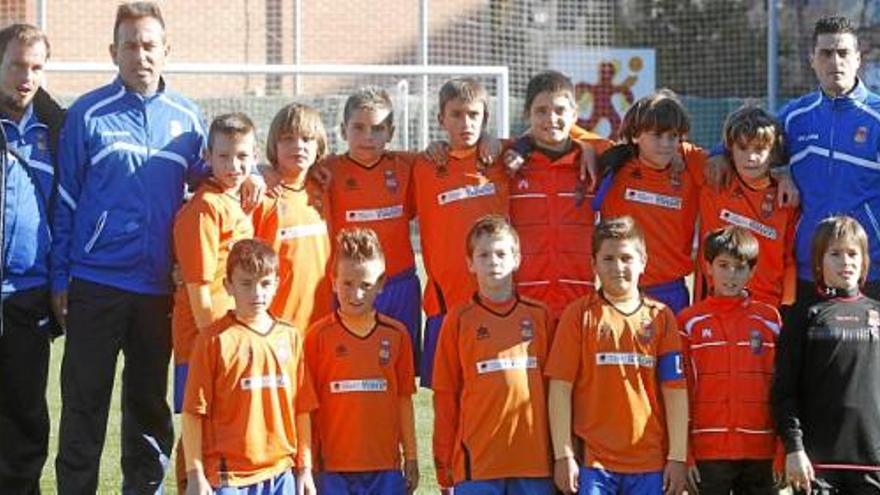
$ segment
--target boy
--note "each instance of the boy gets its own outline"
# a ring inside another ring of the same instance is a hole
[[[272,249],[259,240],[242,240],[235,244],[227,260],[225,286],[235,302],[235,309],[197,336],[193,351],[182,419],[183,437],[190,491],[201,494],[217,493],[221,495],[255,493],[286,495],[315,493],[311,472],[311,428],[308,415],[317,406],[303,358],[301,337],[294,327],[273,319],[268,312],[278,281],[277,275],[278,259]],[[297,470],[295,480],[291,470],[295,463]]]
[[[484,87],[474,78],[458,78],[447,81],[440,89],[438,121],[447,134],[449,146],[448,158],[443,165],[436,165],[426,157],[418,157],[413,168],[413,184],[417,208],[423,259],[428,278],[425,288],[423,306],[427,317],[420,375],[422,386],[431,386],[434,353],[443,318],[449,309],[468,301],[476,289],[473,277],[467,268],[459,239],[464,239],[476,220],[488,214],[506,215],[508,178],[500,166],[484,167],[478,156],[477,144],[488,120],[488,95]]]
[[[467,235],[467,267],[476,277],[479,289],[470,302],[455,307],[444,320],[437,351],[434,387],[434,454],[437,477],[442,487],[453,487],[456,495],[479,494],[553,494],[553,484],[550,478],[550,444],[547,419],[545,381],[542,372],[549,351],[551,318],[548,309],[540,302],[518,297],[514,287],[513,276],[520,262],[519,238],[512,227],[501,216],[491,215],[478,220]]]
[[[330,156],[326,163],[333,177],[328,188],[331,235],[335,238],[342,229],[352,227],[370,228],[376,233],[387,256],[386,278],[383,291],[376,301],[377,310],[405,324],[411,339],[411,347],[415,353],[419,348],[421,319],[420,283],[416,274],[415,263],[410,237],[409,223],[415,213],[411,182],[412,156],[402,153],[385,151],[394,131],[392,105],[389,95],[384,89],[367,87],[359,90],[347,99],[344,109],[344,119],[340,130],[349,147],[347,154]]]
[[[569,78],[558,72],[548,70],[533,77],[528,84],[525,102],[525,117],[531,128],[532,151],[526,159],[525,166],[519,170],[510,181],[510,215],[512,224],[520,234],[524,248],[521,267],[517,274],[518,290],[523,294],[541,301],[548,305],[556,320],[569,302],[593,291],[594,275],[589,256],[590,250],[588,242],[591,236],[595,216],[591,206],[591,195],[585,182],[580,179],[580,165],[581,147],[573,144],[570,135],[577,116],[574,87]],[[601,152],[610,144],[603,138],[587,142]]]
[[[793,249],[798,212],[796,208],[781,208],[776,205],[778,183],[770,174],[770,168],[782,163],[783,157],[782,129],[771,115],[758,107],[746,106],[734,111],[726,120],[722,136],[726,151],[734,166],[734,172],[727,185],[719,190],[711,187],[702,187],[699,194],[700,240],[704,239],[708,233],[726,225],[737,225],[748,229],[756,236],[761,254],[757,261],[757,268],[747,285],[751,297],[777,307],[792,304],[794,300],[796,279],[796,266]],[[699,300],[707,296],[708,288],[700,269],[695,280],[695,299]]]
[[[643,233],[629,216],[604,220],[596,226],[592,241],[593,261],[600,283],[600,292],[580,298],[567,307],[559,323],[546,369],[549,379],[549,414],[555,461],[554,478],[558,488],[568,493],[595,494],[682,493],[686,477],[688,405],[680,352],[680,342],[674,316],[667,306],[639,294],[638,283],[647,262]]]
[[[245,114],[232,113],[219,116],[211,123],[205,157],[213,175],[201,185],[191,200],[180,209],[175,220],[173,235],[175,253],[183,284],[176,289],[172,317],[172,334],[175,363],[174,376],[174,411],[181,413],[190,353],[197,334],[235,307],[231,295],[225,290],[223,282],[227,257],[233,244],[238,240],[252,237],[253,231],[250,219],[242,210],[238,192],[241,185],[250,172],[256,160],[256,140],[254,123]],[[176,466],[179,489],[185,487],[186,474],[183,461],[184,455],[178,449]]]
[[[745,289],[759,266],[759,240],[746,228],[729,225],[710,233],[703,242],[704,270],[712,289],[711,296],[679,313],[678,319],[682,333],[690,402],[691,422],[690,430],[691,452],[696,465],[690,469],[689,485],[703,495],[738,493],[774,494],[773,459],[778,449],[770,407],[770,391],[772,382],[776,339],[781,326],[780,316],[774,307],[752,299]]]
[[[322,471],[317,480],[320,494],[380,494],[399,495],[414,491],[419,483],[412,395],[415,389],[411,344],[406,328],[400,323],[376,311],[374,304],[385,282],[385,256],[376,233],[369,229],[344,229],[338,233],[332,284],[339,304],[338,310],[326,316],[310,328],[306,340],[306,358],[321,409],[314,415],[316,435],[320,442],[319,463]],[[400,460],[401,449],[405,460],[402,473]]]

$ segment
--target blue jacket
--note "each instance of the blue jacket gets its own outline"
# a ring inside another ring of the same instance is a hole
[[[0,122],[6,134],[8,147],[14,152],[7,154],[4,199],[5,218],[2,243],[4,265],[3,269],[2,290],[4,294],[47,286],[49,282],[49,253],[51,241],[49,214],[50,202],[54,187],[54,175],[53,158],[48,126],[37,119],[32,106],[28,106],[19,124],[6,118],[0,118]]]
[[[868,234],[871,264],[868,280],[880,280],[880,154],[880,96],[870,92],[860,80],[851,92],[841,97],[830,98],[820,90],[791,101],[780,113],[780,119],[785,129],[792,176],[801,194],[802,217],[797,228],[795,249],[799,279],[813,280],[811,257],[811,240],[817,224],[823,219],[834,214],[846,214],[858,219]]]
[[[68,111],[60,136],[58,164],[58,198],[54,207],[52,258],[52,292],[66,290],[71,276],[141,294],[166,294],[171,292],[172,243],[171,236],[175,214],[181,206],[187,179],[196,181],[207,173],[201,156],[205,143],[204,125],[194,103],[164,88],[164,80],[157,94],[147,97],[128,91],[118,77],[114,82],[81,96]]]

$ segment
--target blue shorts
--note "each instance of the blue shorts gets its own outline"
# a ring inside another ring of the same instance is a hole
[[[454,495],[553,495],[555,492],[553,481],[549,478],[504,478],[491,480],[469,481],[458,483],[454,486]]]
[[[578,495],[663,495],[663,471],[640,473],[617,473],[596,468],[581,467],[579,471],[579,484]]]
[[[297,495],[295,476],[289,469],[273,478],[254,484],[238,487],[220,487],[215,489],[214,494],[217,495]]]
[[[185,392],[185,388],[188,374],[188,362],[174,365],[174,375],[173,379],[174,383],[173,394],[173,403],[174,413],[178,414],[182,412]]]
[[[667,305],[676,315],[690,305],[690,295],[683,278],[674,281],[650,286],[643,288],[645,294]]]
[[[403,323],[407,328],[410,334],[413,352],[414,369],[418,372],[420,363],[419,359],[421,347],[421,287],[414,267],[387,279],[381,293],[378,296],[375,302],[375,310]]]
[[[400,470],[353,472],[348,473],[342,472],[321,472],[317,474],[316,481],[317,492],[321,495],[406,495],[406,483]]]
[[[429,316],[426,320],[424,331],[424,338],[421,356],[420,379],[420,385],[426,388],[430,388],[432,384],[434,360],[439,339],[440,331],[445,315],[441,313],[433,316]]]

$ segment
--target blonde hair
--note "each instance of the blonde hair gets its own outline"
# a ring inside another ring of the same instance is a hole
[[[467,78],[454,78],[446,81],[440,89],[439,94],[439,114],[443,115],[447,103],[454,99],[459,99],[466,103],[476,102],[483,105],[484,113],[482,126],[485,126],[488,121],[489,116],[488,99],[488,94],[484,86],[475,78],[465,77]]]
[[[468,258],[472,258],[477,240],[482,236],[497,237],[506,235],[510,236],[513,242],[513,249],[514,253],[519,254],[520,250],[520,240],[517,232],[511,224],[502,216],[493,214],[484,216],[477,220],[468,232],[466,239],[466,252]]]
[[[722,140],[729,153],[735,145],[745,147],[751,144],[757,145],[764,149],[771,149],[770,158],[771,166],[777,165],[783,162],[783,131],[777,120],[769,113],[759,107],[752,105],[746,105],[731,113],[725,121],[722,133]]]

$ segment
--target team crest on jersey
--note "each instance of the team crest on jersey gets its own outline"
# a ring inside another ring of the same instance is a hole
[[[709,339],[713,336],[711,328],[703,328],[701,332],[701,338],[705,339]]]
[[[390,362],[391,356],[391,343],[389,339],[385,338],[380,340],[379,353],[379,364],[384,366]]]
[[[517,186],[519,190],[526,190],[530,188],[529,183],[527,179],[523,176],[520,176],[519,180],[518,181]]]
[[[643,324],[641,331],[637,332],[637,338],[640,344],[645,345],[649,344],[653,338],[656,332],[653,324],[649,322],[647,324]]]
[[[394,170],[390,169],[386,169],[384,172],[384,177],[386,189],[393,194],[397,194],[399,187],[399,182],[397,178]]]
[[[174,119],[170,121],[169,128],[169,132],[172,138],[175,138],[179,136],[183,133],[183,128],[181,122]]]
[[[534,322],[528,318],[524,318],[520,324],[522,340],[525,341],[531,341],[534,337]]]
[[[736,187],[735,187],[731,193],[732,198],[737,199],[741,199],[744,195],[744,193],[742,187],[738,186]]]
[[[356,190],[359,188],[357,180],[353,177],[347,177],[345,181],[344,180],[345,188],[348,190]]]
[[[335,350],[335,354],[337,358],[347,357],[348,355],[348,351],[347,347],[343,344],[342,345],[341,343],[336,346]]]
[[[48,136],[46,132],[39,132],[36,136],[36,146],[38,150],[43,151],[48,150]]]
[[[476,339],[478,340],[482,340],[490,338],[490,333],[488,327],[482,325],[477,329],[476,334]]]
[[[866,126],[861,126],[856,129],[853,140],[857,143],[861,144],[867,142],[868,130]]]
[[[598,335],[600,339],[608,338],[613,334],[613,330],[609,323],[604,322],[599,326]]]
[[[872,309],[868,311],[868,326],[872,328],[872,330],[880,329],[880,313],[876,310]]]
[[[669,181],[672,188],[677,191],[682,188],[682,172],[674,166],[670,168],[670,174]]]
[[[290,351],[291,345],[287,337],[277,338],[273,343],[274,345],[275,354],[279,362],[279,363],[283,364],[290,360],[291,356],[291,352]]]
[[[761,332],[753,329],[750,333],[749,345],[751,350],[754,355],[758,355],[762,354],[763,350],[763,338]]]
[[[769,191],[764,195],[761,207],[761,212],[763,217],[766,218],[771,216],[773,212],[773,207],[776,194],[775,191]]]

